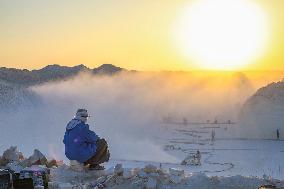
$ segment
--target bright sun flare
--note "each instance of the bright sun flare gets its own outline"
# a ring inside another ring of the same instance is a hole
[[[208,69],[218,69],[227,70],[240,68],[249,63],[261,55],[265,49],[268,36],[268,29],[267,19],[264,11],[250,0],[196,0],[185,9],[179,18],[177,24],[174,28],[179,48],[191,59],[200,67]]]

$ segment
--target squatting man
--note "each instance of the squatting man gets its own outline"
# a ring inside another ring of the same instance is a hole
[[[89,167],[89,169],[100,170],[105,168],[99,164],[101,164],[108,161],[110,156],[107,143],[105,139],[99,137],[95,132],[90,130],[88,124],[86,124],[88,117],[90,117],[86,109],[78,109],[74,118],[67,124],[63,142],[65,145],[65,153],[66,157],[70,160],[74,160]]]

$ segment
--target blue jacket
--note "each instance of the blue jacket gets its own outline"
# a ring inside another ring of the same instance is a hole
[[[89,125],[77,119],[72,119],[67,125],[65,133],[63,142],[65,145],[65,154],[68,159],[72,160],[76,160],[81,163],[85,162],[89,159],[94,155],[95,155],[97,147],[96,142],[99,138],[96,134],[96,133],[90,130],[89,129]]]

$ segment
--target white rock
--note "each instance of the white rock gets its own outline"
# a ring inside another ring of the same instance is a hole
[[[48,182],[48,188],[51,189],[58,189],[59,188],[59,184],[56,182]]]
[[[144,188],[144,184],[143,179],[138,179],[132,182],[133,189],[134,188]]]
[[[172,187],[170,185],[163,183],[159,186],[159,188],[166,189],[172,189]]]
[[[103,183],[107,180],[107,176],[102,176],[98,178],[97,181],[99,183]]]
[[[179,176],[184,176],[184,170],[181,170],[173,168],[169,168],[169,173],[170,175]]]
[[[114,168],[114,174],[118,175],[122,175],[124,170],[123,169],[122,164],[117,164]]]
[[[72,189],[83,189],[84,185],[79,184],[79,185],[72,186]]]
[[[73,189],[73,185],[72,185],[69,183],[61,183],[58,185],[58,189]]]
[[[21,165],[25,167],[28,167],[32,165],[46,165],[47,163],[47,159],[39,150],[35,149],[33,154],[27,159],[25,159],[25,160],[21,162]]]
[[[12,170],[16,173],[20,173],[20,170],[21,172],[24,168],[22,166],[15,162],[11,162],[7,164],[6,167],[10,169],[11,170]]]
[[[184,176],[184,170],[175,169],[173,168],[169,168],[169,174],[170,174],[169,178],[170,182],[177,184],[181,182],[184,178],[185,174]]]
[[[37,185],[39,186],[35,186],[34,189],[44,189],[44,186],[43,186]]]
[[[22,156],[22,154],[18,151],[17,146],[11,146],[9,149],[5,150],[3,154],[2,159],[7,160],[9,162],[15,162],[13,161],[19,162],[20,160],[20,156]]]
[[[123,174],[123,178],[128,179],[134,176],[134,171],[131,169],[124,169]]]
[[[115,178],[115,183],[118,185],[123,184],[125,180],[122,178],[124,177],[118,176]]]
[[[104,170],[96,170],[88,171],[88,170],[86,171],[90,173],[97,178],[104,176],[106,176],[106,171]]]
[[[39,161],[42,165],[47,163],[47,160],[45,156],[37,149],[35,149],[33,155],[29,157],[29,160],[31,164],[33,164]]]
[[[169,179],[170,181],[171,182],[177,184],[179,184],[184,178],[185,177],[174,175],[170,175]]]
[[[160,176],[158,173],[149,173],[148,176],[151,177],[156,178]]]
[[[138,174],[138,172],[142,169],[138,168],[133,168],[132,170],[134,174]]]
[[[145,172],[148,173],[153,173],[157,172],[157,167],[153,165],[149,164],[150,165],[146,165],[144,169]]]
[[[91,186],[87,184],[83,184],[85,185],[82,185],[82,189],[87,189],[91,188]]]
[[[145,172],[142,168],[138,173],[138,177],[143,178],[147,178],[147,173],[145,173]]]
[[[201,155],[199,154],[189,154],[181,163],[181,165],[195,165],[193,166],[201,165]]]
[[[33,166],[24,168],[24,170],[28,171],[32,171],[30,170],[35,171],[41,171],[48,172],[48,170],[46,166],[42,165],[31,165]]]
[[[157,187],[157,183],[156,179],[151,178],[150,177],[146,183],[146,189],[156,189]]]
[[[80,172],[84,170],[84,165],[81,163],[75,160],[70,160],[70,169],[76,171]]]
[[[117,177],[119,176],[116,175],[108,175],[106,181],[103,183],[107,185],[111,185],[115,184],[116,178]]]
[[[114,167],[112,167],[106,170],[105,171],[106,175],[110,175],[114,174]]]

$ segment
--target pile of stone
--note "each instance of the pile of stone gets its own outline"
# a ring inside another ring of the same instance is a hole
[[[107,170],[99,171],[90,171],[86,170],[78,172],[65,165],[60,167],[56,169],[52,169],[50,180],[53,181],[49,183],[49,189],[55,189],[88,188],[108,188],[113,189],[117,188],[132,189],[140,189],[144,188],[148,189],[165,188],[172,185],[180,184],[184,182],[185,176],[184,171],[175,169],[169,169],[169,172],[159,169],[152,165],[148,165],[143,168],[136,168],[132,169],[128,168],[123,168],[122,164],[117,164],[115,167]]]
[[[262,178],[238,176],[226,177],[209,177],[202,173],[188,174],[181,170],[171,168],[167,170],[160,169],[152,165],[147,165],[143,168],[123,168],[123,164],[118,164],[114,167],[106,170],[94,171],[87,170],[77,171],[66,165],[61,166],[57,168],[51,169],[51,173],[49,185],[49,189],[98,189],[102,188],[107,189],[178,189],[191,188],[206,189],[210,188],[227,189],[256,189],[261,186],[271,183],[272,182]],[[284,185],[284,181],[278,182],[279,184]]]
[[[58,166],[60,162],[54,159],[50,160],[47,160],[47,159],[39,150],[35,149],[33,154],[30,157],[26,158],[24,156],[18,149],[17,146],[11,146],[9,149],[5,150],[2,156],[0,156],[0,168],[7,168],[16,172],[20,172],[22,170],[27,167],[30,167],[34,165],[39,165],[44,166],[48,168],[54,167],[58,167]]]
[[[157,167],[153,165],[147,165],[142,168],[124,168],[122,164],[117,164],[116,166],[106,170],[73,169],[74,167],[63,164],[58,165],[57,160],[48,161],[46,157],[38,150],[34,150],[33,155],[27,158],[24,158],[23,154],[18,151],[16,147],[11,147],[4,152],[0,159],[1,166],[14,170],[18,172],[29,166],[38,166],[49,167],[50,172],[48,186],[49,189],[98,189],[102,188],[109,189],[176,189],[193,188],[206,189],[210,188],[227,189],[255,189],[263,185],[267,186],[272,183],[278,183],[277,189],[284,186],[284,181],[272,181],[272,179],[240,176],[222,177],[209,177],[202,173],[189,174],[185,174],[184,170],[170,168],[166,170]]]
[[[164,149],[165,151],[176,150],[181,150],[181,147],[178,147],[174,145],[165,145]]]
[[[196,166],[200,166],[201,164],[201,156],[199,156],[196,154],[191,154],[187,155],[183,161],[182,160],[181,165],[185,165]]]
[[[22,153],[18,151],[17,147],[15,146],[11,146],[9,149],[5,150],[2,156],[0,156],[0,166],[5,166],[9,163],[14,162],[19,162],[24,159],[24,157]]]

